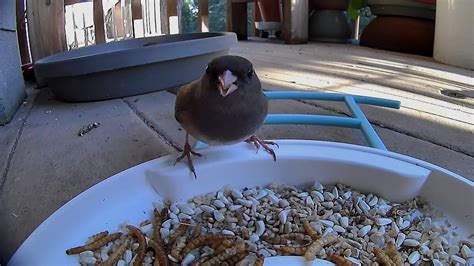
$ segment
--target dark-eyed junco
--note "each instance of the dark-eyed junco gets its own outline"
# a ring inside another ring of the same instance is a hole
[[[268,146],[276,143],[259,139],[253,134],[260,128],[263,123],[268,111],[268,100],[263,93],[260,82],[250,61],[240,56],[222,56],[212,60],[208,65],[201,79],[192,82],[180,88],[177,95],[175,106],[175,118],[186,131],[186,141],[182,154],[177,158],[176,163],[187,157],[190,168],[196,178],[195,170],[190,155],[200,156],[202,155],[193,151],[188,141],[189,133],[196,139],[211,145],[228,145],[244,141],[255,144],[257,149],[261,146],[276,159],[274,151]]]

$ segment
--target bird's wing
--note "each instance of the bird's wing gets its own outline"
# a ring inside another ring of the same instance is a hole
[[[182,124],[190,120],[190,115],[193,111],[195,107],[195,103],[194,98],[196,93],[199,88],[200,84],[200,79],[192,82],[181,87],[178,91],[176,100],[175,105],[175,117],[178,122]]]

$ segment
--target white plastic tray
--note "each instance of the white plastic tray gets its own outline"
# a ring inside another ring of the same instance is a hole
[[[317,180],[324,184],[340,182],[365,192],[372,192],[392,201],[405,201],[419,194],[430,200],[432,204],[445,213],[463,236],[474,232],[474,183],[460,176],[429,163],[398,154],[360,146],[328,142],[293,140],[279,140],[280,148],[276,150],[278,158],[276,163],[263,150],[256,154],[253,146],[245,143],[232,146],[210,148],[202,151],[205,157],[194,159],[198,177],[196,181],[184,163],[173,166],[176,155],[167,156],[144,163],[117,174],[83,192],[59,209],[40,225],[28,238],[17,251],[8,265],[77,265],[77,256],[66,256],[65,249],[82,244],[91,235],[103,230],[116,231],[119,224],[125,222],[136,224],[148,218],[153,207],[152,203],[164,198],[179,201],[186,200],[196,195],[218,190],[227,185],[238,188],[269,185],[271,183],[281,183],[297,185],[309,184]],[[266,260],[265,265],[311,265],[299,257],[275,257]]]

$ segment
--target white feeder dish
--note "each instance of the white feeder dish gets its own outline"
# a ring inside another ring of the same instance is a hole
[[[185,163],[173,165],[177,155],[171,155],[143,163],[110,177],[80,194],[60,208],[40,225],[19,248],[8,265],[77,265],[77,256],[67,256],[64,250],[83,243],[93,234],[106,230],[113,232],[117,231],[118,225],[124,223],[137,224],[149,217],[153,208],[152,203],[166,199],[174,201],[185,201],[195,196],[218,190],[226,186],[230,186],[239,189],[246,187],[266,186],[271,183],[297,185],[312,184],[316,179],[323,184],[342,183],[364,192],[370,192],[395,202],[405,201],[420,195],[445,214],[460,235],[466,237],[474,232],[474,182],[432,164],[403,155],[361,146],[329,142],[297,140],[279,140],[280,149],[276,149],[277,159],[276,163],[266,152],[255,153],[254,146],[245,143],[224,147],[215,147],[203,150],[203,158],[194,158],[198,178],[195,180]],[[307,262],[301,257],[273,257],[265,260],[265,265],[333,265],[324,261]]]

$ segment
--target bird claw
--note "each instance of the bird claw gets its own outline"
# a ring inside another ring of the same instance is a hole
[[[257,155],[260,148],[260,144],[259,146],[258,142],[253,140],[251,136],[249,139],[245,140],[246,143],[253,144],[255,146],[256,150],[256,153]]]
[[[266,152],[273,156],[274,161],[276,161],[276,154],[273,149],[268,146],[269,145],[274,145],[278,147],[279,149],[279,145],[276,143],[275,142],[262,140],[255,136],[251,136],[251,137],[244,141],[251,144],[253,144],[257,148],[257,154],[260,147],[261,146],[262,146]]]
[[[199,153],[192,150],[190,150],[190,153],[195,156],[200,157],[202,157],[202,154]]]
[[[176,160],[174,164],[175,165],[179,162],[185,157],[187,158],[188,162],[188,166],[191,171],[193,174],[195,179],[197,179],[197,174],[196,176],[195,168],[192,161],[190,154],[191,156],[191,154],[198,157],[202,157],[202,154],[199,153],[192,150],[191,145],[190,147],[189,143],[185,143],[184,148],[182,153]]]

